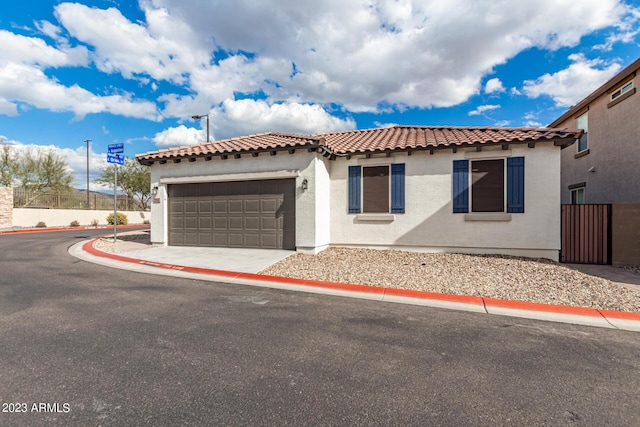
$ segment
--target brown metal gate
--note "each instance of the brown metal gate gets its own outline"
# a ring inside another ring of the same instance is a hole
[[[562,205],[561,242],[561,248],[560,261],[567,263],[600,264],[611,264],[611,204],[595,204],[585,205]]]

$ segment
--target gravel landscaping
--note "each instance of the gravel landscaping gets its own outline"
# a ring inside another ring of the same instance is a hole
[[[640,293],[626,288],[604,279],[585,274],[558,263],[546,260],[502,256],[418,253],[399,251],[335,248],[330,248],[317,255],[295,254],[261,272],[261,274],[409,289],[434,292],[484,297],[625,311],[640,312]]]
[[[504,256],[420,253],[401,251],[337,248],[330,248],[317,255],[294,254],[260,272],[267,275],[398,288],[483,297],[634,312],[640,312],[640,293],[607,280],[580,272],[565,265],[546,260]],[[149,243],[148,231],[131,231],[118,234],[118,242],[133,241]],[[119,252],[118,244],[114,245],[110,236],[98,240],[94,246],[98,249],[107,252]],[[628,271],[640,273],[640,269],[629,267]]]

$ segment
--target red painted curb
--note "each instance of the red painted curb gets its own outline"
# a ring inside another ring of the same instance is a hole
[[[483,298],[486,307],[495,307],[513,309],[532,311],[540,311],[565,314],[580,315],[586,316],[601,317],[602,315],[598,310],[593,308],[568,306],[518,301],[505,300],[490,298]]]
[[[597,309],[591,308],[506,300],[492,298],[429,292],[425,291],[378,287],[369,285],[362,285],[275,276],[219,270],[160,263],[130,258],[97,250],[93,245],[98,238],[86,242],[83,246],[83,250],[95,256],[142,265],[147,265],[167,269],[245,279],[332,289],[346,291],[395,296],[443,301],[510,309],[530,311],[540,311],[554,313],[619,319],[640,321],[640,313]]]
[[[481,297],[461,295],[439,293],[416,290],[411,290],[396,288],[385,288],[385,295],[390,295],[414,298],[438,300],[443,301],[461,303],[484,306],[483,298]]]
[[[625,312],[609,310],[599,310],[602,315],[607,318],[611,318],[625,320],[629,320],[640,321],[640,313],[632,312]]]
[[[48,232],[65,231],[78,230],[101,229],[113,229],[113,226],[107,226],[89,226],[67,227],[59,227],[24,229],[3,231],[0,231],[0,235],[5,234],[16,234],[27,233]],[[136,228],[147,228],[150,226],[147,224],[142,224],[138,225],[122,225],[118,226],[118,230],[123,228],[127,229]]]

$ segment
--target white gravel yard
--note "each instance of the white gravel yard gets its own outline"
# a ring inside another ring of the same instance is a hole
[[[295,254],[260,272],[263,274],[317,280],[400,288],[444,293],[604,309],[635,312],[640,312],[640,293],[595,276],[588,275],[553,261],[503,256],[419,253],[400,251],[336,248],[330,248],[317,255]]]
[[[317,255],[294,254],[260,272],[267,275],[418,290],[433,292],[584,307],[633,312],[640,312],[640,293],[605,279],[580,272],[565,265],[546,260],[503,256],[432,253],[420,253],[401,251],[340,248],[330,248]],[[118,234],[118,244],[114,245],[110,236],[100,239],[93,245],[98,249],[107,252],[120,252],[131,248],[119,245],[126,242],[136,242],[150,246],[148,231],[129,231]],[[631,272],[640,274],[638,266],[624,267]]]

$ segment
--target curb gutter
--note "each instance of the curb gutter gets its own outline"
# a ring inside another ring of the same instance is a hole
[[[98,238],[77,244],[86,253],[92,256],[118,262],[181,272],[207,276],[211,279],[248,285],[300,291],[381,301],[434,307],[489,314],[584,325],[640,332],[640,313],[526,302],[505,300],[491,298],[437,293],[413,290],[331,282],[219,270],[159,263],[131,258],[98,250],[93,245]]]

